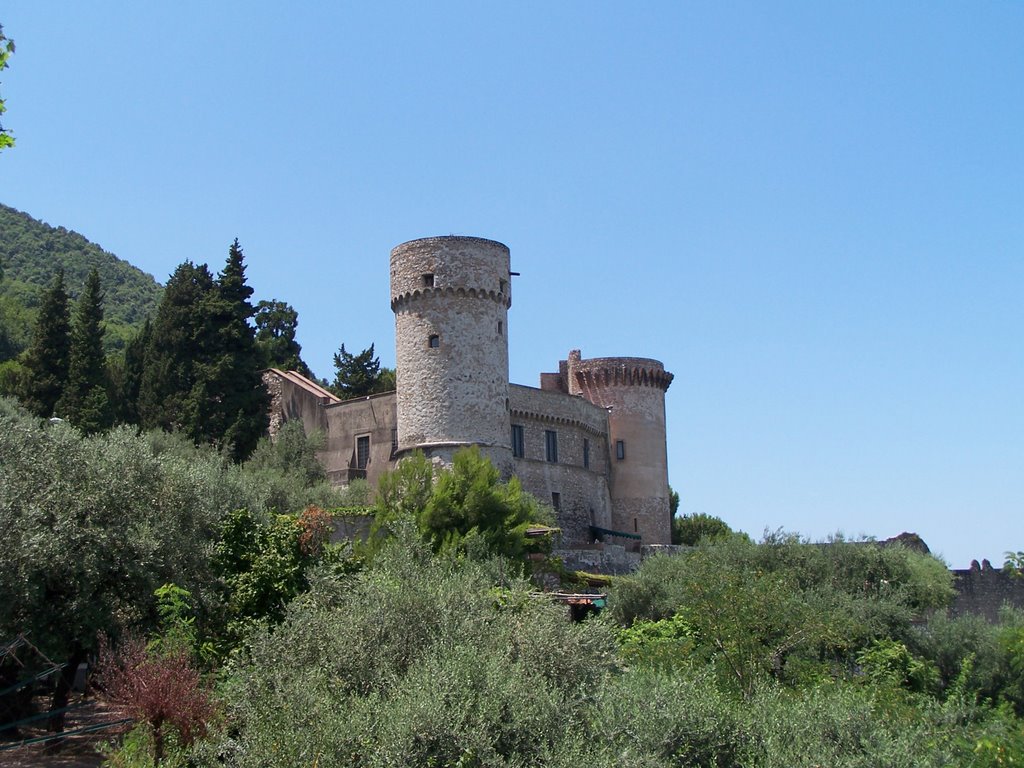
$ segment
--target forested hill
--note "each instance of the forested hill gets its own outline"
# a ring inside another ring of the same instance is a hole
[[[109,253],[79,234],[61,227],[53,227],[13,208],[0,204],[0,330],[5,330],[9,343],[4,358],[27,347],[41,292],[50,283],[59,266],[65,270],[65,282],[70,298],[75,299],[81,291],[90,270],[95,267],[99,273],[105,298],[104,305],[106,325],[105,345],[108,351],[121,348],[150,314],[154,313],[163,289],[152,276]]]

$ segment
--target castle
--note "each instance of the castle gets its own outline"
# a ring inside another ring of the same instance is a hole
[[[494,462],[504,477],[517,476],[526,490],[555,509],[564,547],[594,546],[598,540],[636,550],[640,544],[670,544],[670,518],[664,397],[673,377],[658,360],[626,357],[586,359],[573,350],[554,373],[541,373],[539,388],[509,383],[507,330],[511,291],[510,250],[503,244],[482,238],[451,236],[414,240],[393,248],[390,258],[391,308],[395,315],[397,391],[344,401],[297,373],[270,369],[263,378],[272,396],[271,432],[288,420],[301,419],[307,432],[322,430],[327,443],[320,457],[330,479],[339,485],[363,477],[372,485],[407,453],[419,450],[436,463],[449,464],[456,449],[474,445]]]

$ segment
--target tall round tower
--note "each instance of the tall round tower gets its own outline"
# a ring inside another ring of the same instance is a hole
[[[571,351],[567,363],[567,384],[569,393],[579,395],[609,410],[609,433],[610,493],[612,508],[612,526],[615,530],[639,534],[644,544],[671,544],[671,525],[667,466],[665,394],[674,376],[657,360],[641,358],[605,358],[581,359],[580,351]]]
[[[394,247],[390,260],[391,305],[396,321],[398,454],[417,449],[447,462],[459,447],[476,444],[503,471],[511,466],[507,324],[507,309],[511,306],[509,249],[499,242],[473,237],[448,236],[419,239]]]

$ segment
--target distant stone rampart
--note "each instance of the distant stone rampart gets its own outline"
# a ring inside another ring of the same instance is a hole
[[[995,623],[1004,604],[1024,611],[1024,579],[1021,575],[994,568],[987,560],[983,560],[980,566],[977,561],[973,561],[969,569],[952,570],[956,595],[951,611],[953,615],[977,615]]]

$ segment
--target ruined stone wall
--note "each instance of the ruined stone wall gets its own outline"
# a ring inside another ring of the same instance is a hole
[[[269,434],[273,439],[285,422],[297,420],[302,421],[306,435],[318,430],[327,432],[327,424],[322,407],[325,402],[325,398],[301,386],[287,374],[275,369],[268,369],[262,373],[264,385],[271,396]]]
[[[1005,605],[1024,610],[1024,577],[993,568],[987,560],[980,566],[975,560],[970,569],[953,571],[956,594],[951,611],[952,615],[962,615],[966,614],[982,616],[991,622],[997,622],[1001,608]]]
[[[490,240],[453,236],[421,239],[400,245],[391,252],[391,304],[396,320],[397,408],[400,452],[419,448],[431,455],[436,449],[448,453],[461,445],[478,445],[500,467],[509,468],[511,456],[509,448],[507,312],[511,303],[508,247]]]
[[[613,575],[625,575],[633,572],[639,567],[641,560],[641,553],[627,550],[622,545],[607,544],[597,548],[575,548],[557,549],[552,552],[553,556],[559,558],[566,570]]]
[[[569,547],[592,542],[590,525],[609,528],[611,524],[611,504],[607,481],[608,465],[607,412],[580,398],[518,385],[510,385],[511,423],[523,427],[524,456],[513,460],[513,471],[527,491],[545,503],[552,504],[554,494],[558,494],[559,508],[557,517],[564,545]],[[557,446],[557,462],[548,461],[546,435],[548,431],[554,432]],[[584,441],[588,445],[589,468],[584,466]]]

